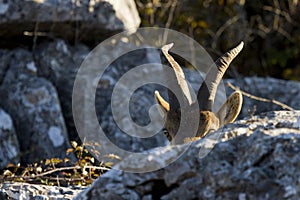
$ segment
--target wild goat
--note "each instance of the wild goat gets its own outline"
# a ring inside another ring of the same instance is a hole
[[[201,138],[208,134],[212,130],[216,130],[228,123],[234,122],[240,112],[242,105],[242,92],[236,91],[227,98],[225,102],[216,113],[211,112],[213,107],[217,88],[225,72],[234,58],[239,54],[243,47],[243,41],[238,46],[227,52],[217,60],[209,70],[197,94],[197,101],[193,101],[188,85],[185,79],[185,76],[180,66],[168,52],[172,48],[173,43],[163,46],[161,50],[162,63],[167,65],[173,69],[173,78],[176,79],[175,86],[173,86],[179,95],[179,99],[169,88],[168,91],[169,103],[163,99],[159,92],[155,90],[155,95],[156,101],[161,105],[162,110],[166,112],[165,119],[165,135],[172,144],[178,144],[183,143]],[[199,123],[195,122],[194,117],[188,117],[194,115],[198,115]],[[180,126],[180,123],[184,123],[184,130],[179,130]],[[200,113],[195,113],[195,110],[200,111]],[[183,119],[182,115],[188,115]],[[188,135],[192,133],[195,135]]]

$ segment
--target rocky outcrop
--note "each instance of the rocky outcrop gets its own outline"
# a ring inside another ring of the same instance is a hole
[[[60,1],[53,0],[39,1],[14,0],[10,1],[0,1],[0,37],[9,39],[11,41],[2,40],[1,43],[6,44],[10,42],[18,44],[25,41],[32,41],[32,36],[37,35],[35,36],[50,38],[60,37],[73,42],[76,41],[97,41],[102,40],[115,33],[125,30],[133,32],[137,29],[140,23],[140,19],[137,12],[135,4],[133,0],[116,1],[112,0],[102,1],[90,1],[86,0],[82,1],[74,1],[70,0]],[[18,38],[18,40],[14,40],[13,38]]]
[[[299,199],[299,180],[300,172],[299,168],[300,138],[300,111],[276,111],[245,119],[227,126],[203,139],[194,142],[189,146],[189,144],[178,146],[158,148],[152,151],[148,155],[140,159],[129,157],[120,163],[116,168],[125,171],[129,162],[137,172],[154,162],[163,166],[173,157],[185,150],[182,156],[168,166],[153,172],[141,173],[132,173],[116,170],[112,170],[102,176],[83,192],[74,199],[199,199]]]
[[[5,60],[10,61],[5,65],[9,66],[0,88],[0,93],[1,97],[0,104],[12,117],[15,124],[17,137],[19,141],[20,147],[22,154],[21,160],[26,163],[32,163],[42,159],[56,157],[63,158],[67,149],[70,148],[68,136],[59,101],[56,90],[50,82],[43,78],[37,77],[37,67],[30,52],[20,49],[18,49],[6,55],[11,58]]]
[[[207,138],[196,141],[190,144],[180,145],[169,147],[162,147],[151,150],[147,156],[137,159],[132,156],[125,159],[112,170],[103,175],[88,188],[74,188],[54,187],[22,183],[1,183],[0,197],[5,199],[9,198],[13,199],[28,198],[37,199],[41,198],[62,199],[167,199],[293,199],[299,199],[299,179],[300,173],[298,164],[300,147],[300,111],[277,111],[263,114],[235,122],[211,134]],[[156,171],[141,173],[131,173],[123,171],[128,165],[135,166],[136,171],[143,170],[154,162],[165,166],[171,158],[179,154],[183,155],[167,166]]]
[[[18,140],[16,136],[15,130],[12,119],[11,118],[4,110],[0,109],[0,169],[5,167],[9,164],[11,163],[16,164],[20,161],[20,152]]]

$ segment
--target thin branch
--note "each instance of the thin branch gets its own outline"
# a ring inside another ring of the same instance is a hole
[[[111,169],[105,167],[89,166],[83,166],[85,167],[77,166],[73,166],[71,167],[65,167],[57,168],[47,171],[43,173],[30,175],[31,176],[15,176],[2,178],[5,180],[9,180],[7,181],[18,179],[16,178],[28,179],[32,179],[40,177],[44,177],[45,176],[53,173],[67,170],[80,169],[96,169],[103,170],[107,171]]]
[[[170,10],[167,21],[165,25],[165,28],[168,29],[169,29],[173,20],[175,9],[177,4],[177,0],[173,2],[172,3],[170,9]],[[168,30],[165,30],[164,32],[162,41],[164,45],[167,41],[168,35]]]
[[[273,99],[269,100],[271,99],[261,98],[263,97],[258,97],[254,95],[248,93],[244,91],[240,90],[241,89],[235,86],[229,82],[226,82],[227,86],[234,90],[236,90],[240,91],[243,95],[255,100],[263,102],[267,102],[275,104],[283,108],[284,109],[286,109],[291,111],[295,110],[293,108],[285,104]]]
[[[35,177],[39,177],[50,174],[60,171],[68,170],[77,169],[85,169],[83,168],[89,169],[93,169],[106,170],[110,170],[110,169],[105,167],[89,166],[83,166],[85,167],[77,166],[73,166],[71,167],[64,167],[58,168],[51,170],[48,171],[40,174],[35,175]]]
[[[167,21],[165,25],[166,28],[170,28],[172,21],[173,23],[174,13],[177,3],[177,0],[173,2],[172,2],[169,14]]]
[[[217,44],[217,42],[222,34],[228,27],[232,26],[232,24],[236,23],[240,18],[239,16],[235,16],[231,18],[226,21],[222,26],[218,28],[217,32],[214,35],[214,39],[212,44],[212,48],[216,48]]]

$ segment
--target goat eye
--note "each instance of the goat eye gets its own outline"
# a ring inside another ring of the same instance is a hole
[[[170,142],[171,142],[173,138],[172,137],[170,133],[165,129],[163,130],[164,132],[164,134]]]

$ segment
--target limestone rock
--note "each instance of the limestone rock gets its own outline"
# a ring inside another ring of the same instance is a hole
[[[32,36],[36,34],[43,37],[60,37],[72,41],[93,41],[102,40],[115,33],[126,30],[135,31],[138,27],[140,23],[140,20],[134,1],[130,0],[117,1],[113,0],[101,1],[91,1],[87,0],[79,1],[68,0],[60,1],[52,0],[38,1],[16,0],[9,1],[0,1],[0,36],[3,38],[10,38],[12,42],[16,41],[12,38],[21,38],[32,41]],[[9,41],[0,41],[4,43]]]
[[[11,53],[11,60],[9,64],[9,68],[6,74],[3,82],[0,88],[1,99],[0,102],[1,106],[11,115],[15,124],[17,134],[20,146],[20,149],[23,153],[21,160],[26,163],[31,163],[41,159],[56,157],[63,158],[68,147],[70,147],[67,133],[58,98],[56,91],[52,84],[45,79],[36,76],[37,71],[37,67],[30,52],[18,48]]]
[[[299,199],[299,188],[298,188],[300,172],[298,163],[300,150],[300,111],[275,111],[238,121],[236,123],[227,125],[222,129],[211,134],[208,138],[219,138],[213,136],[220,135],[219,139],[213,140],[216,144],[213,148],[209,145],[210,139],[202,139],[192,143],[180,158],[168,166],[157,171],[144,173],[132,173],[116,170],[111,170],[98,179],[88,188],[77,196],[75,199],[97,199],[101,198],[105,199],[109,198],[120,199]],[[150,163],[149,157],[156,159],[160,159],[160,162],[167,162],[166,158],[176,154],[183,150],[186,146],[182,145],[173,147],[162,156],[155,158],[158,152],[162,152],[162,148],[155,149],[149,156],[139,160],[134,160],[132,156],[124,160],[126,167],[126,162],[134,162],[137,171],[143,167]],[[207,150],[208,155],[202,156],[204,150]],[[122,169],[122,162],[117,167]]]
[[[5,167],[9,164],[11,163],[16,165],[19,161],[20,157],[20,152],[19,145],[15,130],[12,119],[11,118],[4,110],[0,109],[0,169]]]

